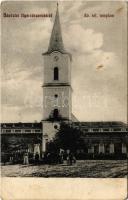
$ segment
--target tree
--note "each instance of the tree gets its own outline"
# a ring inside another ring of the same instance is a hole
[[[60,128],[56,134],[53,140],[54,141],[51,141],[48,145],[48,149],[49,151],[54,149],[55,151],[59,151],[60,148],[66,150],[68,149],[72,151],[72,152],[76,152],[77,149],[83,149],[84,147],[84,141],[82,135],[83,135],[82,131],[78,128],[76,128],[72,126],[71,126],[67,123],[62,122],[60,125]]]

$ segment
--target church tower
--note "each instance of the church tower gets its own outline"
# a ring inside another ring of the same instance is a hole
[[[43,80],[43,134],[46,135],[46,134],[51,138],[55,133],[60,121],[64,120],[68,121],[71,120],[71,95],[72,91],[71,86],[71,54],[69,53],[65,50],[62,37],[60,21],[59,16],[58,3],[53,27],[50,40],[49,45],[47,52],[43,53],[44,61]]]

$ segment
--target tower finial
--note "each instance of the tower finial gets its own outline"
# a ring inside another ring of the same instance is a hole
[[[57,9],[59,5],[59,4],[57,1]]]

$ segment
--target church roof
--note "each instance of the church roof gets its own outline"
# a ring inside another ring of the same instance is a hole
[[[60,24],[59,13],[58,7],[57,5],[57,9],[54,23],[51,36],[49,45],[48,50],[48,52],[57,51],[55,50],[59,51],[63,51],[62,52],[64,51],[64,47],[62,37],[61,28]]]
[[[12,128],[19,129],[17,128],[21,129],[23,128],[27,129],[25,128],[36,129],[42,129],[42,123],[40,122],[31,123],[27,123],[23,122],[25,123],[20,122],[16,123],[1,123],[0,126],[1,124],[1,128],[5,129],[3,128],[7,129],[5,128]]]
[[[62,53],[66,53],[70,55],[71,56],[68,52],[67,53],[64,47],[62,36],[61,27],[59,14],[58,3],[57,6],[56,14],[53,27],[50,40],[48,50],[47,52],[42,55],[53,53],[51,52],[56,51],[58,51]]]
[[[86,128],[127,128],[127,124],[123,123],[125,122],[113,121],[96,121],[98,122],[94,121],[96,122],[72,122],[73,125],[77,127]]]

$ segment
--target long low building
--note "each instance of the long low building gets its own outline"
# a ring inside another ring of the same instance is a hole
[[[116,159],[125,158],[127,154],[128,150],[128,128],[126,124],[121,122],[70,122],[69,120],[68,124],[72,127],[82,131],[83,135],[84,143],[85,141],[84,147],[81,147],[77,150],[77,154],[85,154],[85,158],[95,158],[99,156],[100,155],[105,156],[105,155],[109,157],[113,155]],[[4,154],[12,152],[20,152],[26,151],[35,154],[37,151],[41,156],[44,142],[43,131],[43,126],[42,122],[39,123],[2,123],[1,126],[1,144],[2,142],[1,148],[2,154]],[[45,139],[46,144],[48,142],[48,138]]]
[[[24,123],[18,122],[20,123],[2,123],[1,126],[1,133],[4,134],[22,134],[37,133],[42,133],[42,123]]]
[[[42,141],[42,123],[23,123],[19,122],[21,123],[2,123],[1,126],[1,151],[3,160],[4,160],[6,156],[8,160],[10,156],[10,154],[14,154],[28,152],[34,155],[35,155],[37,151],[39,154],[40,155],[41,155]]]

